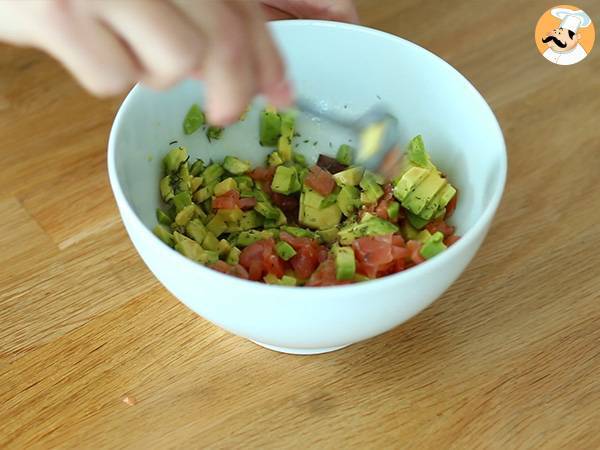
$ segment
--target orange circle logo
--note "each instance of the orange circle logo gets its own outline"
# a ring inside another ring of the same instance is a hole
[[[594,26],[589,15],[579,8],[571,5],[560,5],[546,11],[538,21],[535,32],[535,42],[540,53],[549,61],[558,65],[571,65],[582,61],[592,50],[595,38],[595,31]]]

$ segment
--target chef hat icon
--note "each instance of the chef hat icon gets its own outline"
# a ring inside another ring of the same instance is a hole
[[[575,33],[577,32],[579,28],[583,28],[588,27],[591,23],[591,19],[584,11],[580,10],[572,10],[565,8],[553,8],[550,13],[555,17],[561,20],[560,28],[570,30]]]

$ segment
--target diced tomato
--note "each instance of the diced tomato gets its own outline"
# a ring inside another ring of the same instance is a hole
[[[260,281],[262,278],[263,271],[262,262],[259,260],[255,260],[250,263],[250,265],[248,269],[249,275],[249,279],[255,281]]]
[[[220,272],[228,274],[230,272],[231,266],[225,262],[220,260],[210,265],[211,268]]]
[[[457,192],[447,205],[446,208],[445,219],[447,219],[451,217],[456,207],[458,199],[458,192]]]
[[[319,243],[315,240],[307,237],[300,237],[294,236],[286,232],[280,232],[280,239],[286,242],[292,246],[296,251],[302,247],[307,247],[305,246],[312,247],[310,246],[317,247]]]
[[[324,246],[320,246],[319,249],[318,255],[318,259],[320,263],[324,262],[328,257],[329,253],[328,249]]]
[[[336,275],[336,271],[335,262],[332,257],[328,257],[327,259],[321,262],[321,263],[311,276],[306,285],[315,287],[322,286],[329,286],[349,284],[353,281],[341,281],[337,280]]]
[[[391,243],[392,239],[391,235],[386,236],[370,237],[363,237],[356,240],[352,243],[357,259],[364,263],[376,266],[387,264],[393,260]]]
[[[379,268],[375,265],[366,263],[361,261],[357,261],[356,264],[356,268],[357,272],[370,278],[376,278],[378,269]]]
[[[310,170],[305,179],[305,183],[320,194],[326,196],[330,194],[334,189],[336,184],[334,179],[332,175],[328,171],[323,169],[318,166],[313,166]]]
[[[257,167],[248,175],[256,181],[271,181],[274,175],[276,168],[274,167]]]
[[[212,207],[216,209],[233,209],[239,205],[239,201],[240,199],[238,191],[234,190],[230,190],[220,196],[215,197],[212,203]]]
[[[447,237],[453,234],[455,229],[454,227],[449,225],[442,219],[438,219],[430,223],[425,228],[432,234],[438,231],[442,232],[446,238]]]
[[[460,238],[459,236],[455,235],[449,235],[444,241],[445,245],[449,247],[450,246],[457,242]]]
[[[375,209],[375,214],[382,219],[386,220],[390,220],[388,213],[388,207],[390,203],[390,201],[385,199],[381,199],[383,200],[380,200]]]
[[[283,276],[285,271],[284,262],[277,255],[275,249],[275,243],[273,239],[266,239],[254,243],[244,249],[240,255],[240,263],[243,268],[248,270],[249,278],[253,280],[261,280],[264,275],[271,273],[279,277]]]
[[[386,183],[383,188],[384,192],[384,196],[382,198],[385,200],[391,200],[393,197],[393,187],[391,183]]]
[[[239,202],[238,203],[239,207],[244,210],[253,208],[257,203],[257,202],[256,198],[252,197],[246,197],[244,198],[240,198]]]
[[[403,238],[400,234],[394,234],[392,237],[392,245],[399,247],[403,247],[405,246],[405,242]]]
[[[241,265],[239,264],[235,264],[231,269],[229,273],[234,276],[236,276],[243,279],[249,279],[249,275],[245,268]]]
[[[406,247],[410,254],[410,261],[415,264],[419,264],[424,262],[424,258],[421,256],[420,251],[422,245],[419,241],[413,240],[408,240]]]

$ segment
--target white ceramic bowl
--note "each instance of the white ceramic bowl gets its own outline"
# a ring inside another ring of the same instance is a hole
[[[124,225],[135,247],[151,271],[172,294],[194,311],[222,328],[272,349],[289,353],[308,354],[331,351],[385,332],[409,319],[436,300],[461,273],[473,257],[485,237],[502,195],[506,173],[506,152],[502,132],[489,106],[472,85],[454,69],[438,57],[418,46],[395,36],[359,26],[317,21],[285,21],[272,24],[272,30],[287,60],[291,78],[300,94],[342,114],[357,115],[377,101],[384,101],[391,107],[402,125],[404,142],[420,132],[434,161],[460,190],[460,202],[452,221],[463,238],[446,252],[419,266],[393,276],[349,286],[321,288],[293,288],[272,286],[238,279],[206,268],[187,259],[163,244],[150,232],[155,224],[155,210],[159,205],[158,185],[162,158],[174,140],[187,147],[193,157],[221,159],[230,153],[260,165],[268,151],[258,145],[258,122],[256,109],[246,120],[227,129],[222,140],[210,145],[203,133],[183,136],[182,120],[191,103],[202,101],[202,86],[194,81],[185,82],[168,91],[156,92],[137,86],[130,92],[117,114],[109,139],[108,162],[110,181]],[[346,137],[320,127],[319,123],[306,119],[298,122],[299,142],[310,136],[311,142],[300,147],[313,162],[319,152],[331,154]]]

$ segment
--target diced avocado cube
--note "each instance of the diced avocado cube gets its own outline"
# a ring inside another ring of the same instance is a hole
[[[225,172],[222,166],[218,164],[214,163],[205,169],[203,174],[204,182],[204,186],[208,185],[215,181],[219,180],[224,173]]]
[[[434,215],[432,219],[435,219],[444,218],[446,214],[446,208],[441,208],[443,209],[438,210]]]
[[[170,226],[173,220],[169,215],[159,208],[156,211],[156,215],[157,221],[161,224],[165,225]]]
[[[339,194],[334,192],[334,193],[329,194],[327,197],[323,198],[319,207],[321,209],[325,208],[334,204],[336,204],[338,195]]]
[[[267,284],[272,285],[278,285],[280,282],[279,278],[275,275],[271,273],[269,273],[263,277],[263,281]]]
[[[195,217],[196,211],[196,206],[192,203],[185,207],[177,213],[175,219],[175,223],[179,226],[185,226],[191,219]]]
[[[303,228],[291,226],[282,226],[280,231],[286,232],[292,235],[293,236],[300,237],[304,237],[308,238],[315,239],[316,237],[315,233],[309,230]]]
[[[429,221],[425,219],[423,219],[407,210],[406,214],[408,221],[412,226],[418,230],[419,230],[425,227]]]
[[[210,264],[216,262],[218,259],[218,254],[213,251],[207,251],[195,241],[177,232],[174,233],[175,243],[175,249],[185,256],[197,262],[205,264]]]
[[[227,178],[215,185],[213,192],[215,196],[220,196],[232,190],[237,190],[237,184],[235,180],[233,178],[229,177],[230,178]]]
[[[240,249],[234,246],[229,250],[229,252],[227,256],[226,261],[228,264],[235,265],[239,263],[239,257],[241,253]]]
[[[402,202],[410,193],[414,191],[421,182],[427,177],[430,172],[429,170],[418,167],[410,167],[397,182],[393,190],[393,194],[395,198]]]
[[[192,177],[190,183],[190,190],[193,194],[194,193],[203,185],[203,177]]]
[[[270,200],[268,196],[257,183],[254,188],[254,197],[256,198],[257,202],[265,202],[269,203],[271,201]]]
[[[187,191],[183,191],[176,194],[173,198],[173,203],[175,206],[177,214],[187,206],[192,205],[192,199],[190,193]]]
[[[297,284],[297,279],[294,277],[289,275],[285,275],[279,280],[279,284],[283,286],[296,286]]]
[[[206,227],[204,225],[199,219],[193,219],[187,223],[186,228],[186,233],[193,239],[200,244],[202,244],[207,233]]]
[[[362,167],[351,167],[332,175],[337,184],[341,186],[343,185],[356,186],[361,182],[363,176],[364,170]]]
[[[272,151],[268,156],[267,161],[267,165],[270,167],[276,167],[282,164],[283,164],[284,161],[280,155],[278,151]]]
[[[407,153],[409,160],[411,163],[421,167],[427,167],[429,162],[429,158],[426,152],[423,140],[421,135],[417,135],[409,142],[408,147]]]
[[[387,210],[388,215],[391,220],[395,221],[398,219],[400,210],[400,204],[397,202],[393,201],[389,203]]]
[[[276,251],[279,257],[286,261],[290,260],[292,257],[296,255],[296,252],[292,246],[286,242],[282,241],[279,241],[276,245]]]
[[[275,110],[271,108],[267,108],[261,112],[260,116],[259,133],[260,145],[272,147],[276,146],[281,132],[281,118]]]
[[[427,205],[434,197],[448,182],[437,173],[438,172],[432,170],[420,184],[402,200],[402,205],[407,209],[413,213],[419,215]]]
[[[221,239],[218,243],[218,252],[220,256],[224,256],[228,254],[231,248],[231,246],[229,242],[225,239]]]
[[[292,138],[294,134],[295,130],[295,115],[291,112],[287,112],[280,115],[281,123],[281,136]]]
[[[184,119],[183,124],[183,129],[185,134],[188,135],[193,133],[199,129],[205,122],[205,115],[197,104],[193,104],[188,111]]]
[[[456,189],[447,182],[430,201],[419,215],[424,219],[430,219],[446,206],[456,193]]]
[[[360,192],[356,187],[348,185],[344,185],[341,189],[337,197],[337,204],[341,211],[346,217],[350,217],[354,212],[360,202]]]
[[[266,218],[264,222],[264,227],[267,228],[273,228],[282,226],[287,224],[287,218],[281,209],[277,208],[276,209],[278,212],[278,217],[274,219],[270,219]]]
[[[197,159],[192,165],[190,169],[190,174],[195,177],[199,177],[203,172],[205,169],[205,164],[203,160],[201,159]]]
[[[426,229],[419,231],[416,237],[416,240],[421,241],[419,242],[424,243],[432,236],[430,232]]]
[[[172,185],[171,177],[168,175],[161,179],[159,186],[160,188],[160,192],[162,199],[166,202],[170,201],[175,196],[174,191]]]
[[[383,175],[367,170],[365,170],[363,174],[363,179],[374,182],[375,183],[379,185],[384,185],[385,183],[385,179]]]
[[[186,149],[182,147],[177,147],[168,152],[163,161],[166,174],[176,173],[179,169],[180,165],[188,159],[188,155]]]
[[[153,230],[154,234],[158,237],[165,243],[170,246],[173,247],[174,243],[174,237],[166,227],[160,224],[157,224]]]
[[[400,230],[402,235],[405,240],[416,240],[419,233],[419,231],[410,224],[408,220],[406,220],[402,222],[401,228]]]
[[[365,236],[371,236],[392,234],[398,232],[399,228],[395,225],[376,216],[375,216],[366,213],[360,223],[352,223],[342,228],[339,232],[338,236],[340,244],[345,245],[349,245],[356,239]]]
[[[333,227],[333,228],[318,231],[317,233],[321,240],[326,243],[330,244],[334,243],[337,239],[338,235],[338,231],[339,231],[337,227]]]
[[[203,222],[201,223],[206,223],[207,221],[207,215],[204,211],[199,205],[195,205],[196,209],[196,216]]]
[[[202,203],[211,198],[212,194],[213,196],[214,186],[218,183],[214,182],[210,185],[198,190],[198,191],[194,193],[193,198],[196,203]]]
[[[250,177],[246,175],[240,175],[242,176],[238,176],[234,177],[240,191],[241,192],[246,191],[250,191],[252,190],[254,186],[254,182],[251,177]]]
[[[384,192],[380,185],[377,183],[375,177],[367,176],[370,172],[365,171],[365,173],[359,184],[363,191],[360,196],[361,204],[368,204],[377,202],[381,196],[383,196]]]
[[[280,210],[272,205],[264,201],[260,201],[255,205],[254,210],[256,211],[267,219],[272,219],[274,220],[279,218],[280,214]]]
[[[222,127],[213,126],[209,126],[206,132],[207,139],[208,139],[210,143],[212,140],[217,140],[221,138],[224,130]]]
[[[201,246],[207,250],[218,251],[219,247],[219,241],[217,237],[214,233],[209,230],[206,234]]]
[[[303,167],[307,167],[306,159],[305,158],[302,154],[294,152],[293,155],[293,161]]]
[[[292,160],[292,138],[285,136],[280,136],[278,140],[278,144],[277,146],[278,150],[277,152],[282,162],[284,162]]]
[[[337,161],[342,164],[346,165],[350,165],[352,164],[354,149],[350,146],[346,144],[342,144],[338,149],[336,157]]]
[[[322,195],[306,186],[305,187],[302,194],[300,203],[306,206],[316,208],[320,208],[322,202],[324,198]]]
[[[240,229],[244,231],[257,228],[262,227],[264,223],[264,217],[254,210],[250,210],[243,213],[241,218],[239,221],[239,225]]]
[[[224,219],[221,215],[217,214],[208,222],[206,226],[207,230],[214,234],[217,238],[226,231],[227,227]]]
[[[340,281],[351,280],[355,277],[356,265],[354,252],[351,247],[338,247],[335,252],[336,279]]]
[[[247,172],[252,168],[249,162],[241,160],[235,157],[231,156],[225,156],[223,163],[223,168],[228,172],[234,175],[241,175]]]
[[[295,168],[279,165],[276,170],[271,185],[271,189],[275,192],[288,195],[299,191],[301,187],[299,182],[297,173]]]
[[[426,259],[429,259],[438,254],[442,252],[447,248],[443,241],[444,235],[438,231],[429,237],[424,243],[420,250],[420,254]]]
[[[191,176],[190,176],[188,164],[184,161],[180,166],[179,170],[178,175],[180,179],[179,186],[179,190],[190,190],[191,182]]]
[[[243,231],[239,233],[236,243],[237,246],[241,247],[245,247],[250,245],[258,241],[265,239],[271,238],[273,237],[273,233],[269,231],[247,230],[249,231]]]
[[[309,188],[305,188],[300,196],[299,221],[302,225],[312,228],[323,230],[337,226],[341,219],[341,211],[337,204],[333,204],[325,208],[320,208],[324,197]]]
[[[222,217],[225,222],[229,223],[233,223],[237,224],[242,219],[244,212],[243,214],[242,210],[236,207],[232,209],[220,209],[216,215]]]
[[[209,197],[209,198],[202,202],[200,206],[210,217],[203,221],[206,223],[211,219],[212,219],[212,197]]]

